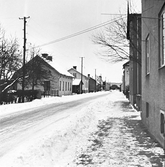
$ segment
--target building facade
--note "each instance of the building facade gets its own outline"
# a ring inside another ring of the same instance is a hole
[[[89,89],[88,87],[89,91],[90,92],[96,92],[96,80],[91,77],[90,78],[90,74],[88,74],[89,82]]]
[[[132,105],[138,109],[139,110],[141,110],[141,14],[136,14],[129,14],[128,17],[128,23],[127,27],[128,31],[127,37],[129,41],[129,58],[130,56],[129,63],[129,99]]]
[[[31,60],[27,63],[25,65],[26,70],[25,73],[25,90],[29,90],[33,89],[36,90],[40,90],[42,95],[58,96],[67,95],[71,95],[72,93],[72,86],[73,76],[68,73],[68,74],[58,71],[48,62],[41,57],[37,55]],[[16,72],[13,77],[15,78],[21,75],[22,75],[22,68]],[[17,81],[17,90],[22,90],[22,81],[21,79],[18,83]]]
[[[69,72],[69,73],[73,75],[75,79],[82,79],[82,92],[81,91],[80,89],[81,94],[82,93],[87,93],[89,92],[89,78],[86,76],[77,71],[77,67],[75,66],[67,71]]]
[[[165,133],[165,2],[156,0],[154,1],[146,0],[142,0],[142,114],[141,114],[143,122],[149,131],[161,145],[165,147]]]
[[[122,86],[122,90],[124,94],[125,94],[128,99],[129,96],[129,61],[124,64],[123,65],[123,71]]]

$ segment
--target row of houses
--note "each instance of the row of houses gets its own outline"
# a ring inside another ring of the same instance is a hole
[[[148,130],[155,139],[165,148],[165,1],[154,0],[142,0],[142,13],[140,14],[133,13],[128,15],[127,34],[127,38],[130,44],[130,57],[129,61],[123,64],[123,91],[128,97],[130,102],[137,110],[141,111],[141,115],[142,121]]]
[[[93,78],[92,78],[89,73],[88,76],[83,75],[82,73],[78,71],[76,66],[74,66],[68,70],[63,70],[65,69],[55,67],[51,61],[47,61],[45,58],[45,54],[42,56],[36,55],[35,57],[25,64],[25,84],[24,89],[27,90],[40,90],[41,94],[45,95],[56,96],[70,95],[75,93],[78,94],[83,93],[94,92],[102,90],[103,88],[104,87],[109,90],[107,86],[109,84],[105,82],[104,83],[104,84],[101,76],[99,76],[97,80]],[[13,75],[12,79],[21,78],[10,88],[19,91],[17,90],[22,90],[22,81],[21,77],[23,68],[21,68]]]

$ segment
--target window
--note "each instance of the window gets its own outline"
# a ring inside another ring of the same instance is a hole
[[[146,102],[146,118],[150,117],[149,116],[149,104],[150,103]]]
[[[73,73],[73,75],[76,79],[76,73]]]
[[[160,14],[159,15],[159,61],[160,61],[159,63],[160,67],[164,66],[165,64],[165,7],[163,7]]]
[[[60,82],[60,92],[61,90],[61,80]]]
[[[161,134],[164,134],[165,132],[165,115],[163,111],[160,111],[160,130]]]
[[[145,42],[146,44],[146,73],[149,74],[150,72],[150,46],[149,35],[148,35]]]
[[[64,80],[63,82],[63,92],[64,90]]]
[[[44,91],[49,91],[50,89],[50,81],[44,81]]]

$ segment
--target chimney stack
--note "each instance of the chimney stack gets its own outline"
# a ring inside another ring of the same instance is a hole
[[[48,56],[48,54],[47,53],[43,53],[42,56],[42,57],[46,59]]]
[[[74,69],[77,70],[77,66],[73,66]]]

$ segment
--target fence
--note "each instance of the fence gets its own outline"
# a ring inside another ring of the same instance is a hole
[[[48,91],[44,91],[42,94],[44,97],[49,96],[59,96],[59,90],[57,89],[52,89]]]

